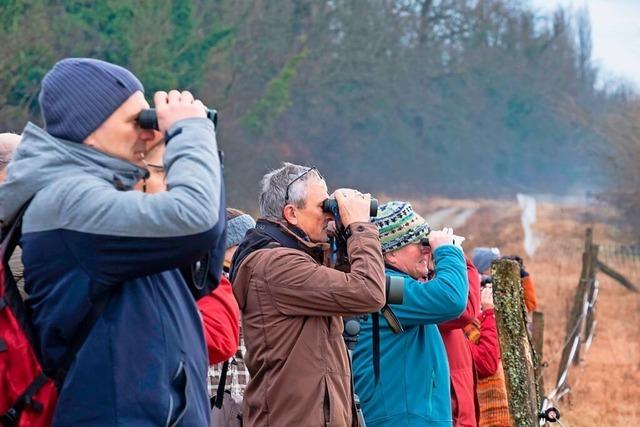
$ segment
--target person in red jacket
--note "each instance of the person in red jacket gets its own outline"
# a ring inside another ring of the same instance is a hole
[[[214,291],[197,301],[197,305],[202,317],[205,340],[208,351],[209,364],[212,365],[225,361],[234,355],[238,348],[240,340],[239,334],[239,319],[240,315],[238,305],[233,294],[231,284],[226,276],[223,275],[218,286]]]
[[[492,289],[492,284],[488,283],[481,291],[481,314],[473,323],[464,328],[469,340],[470,347],[478,379],[483,379],[494,375],[498,369],[500,358],[500,351],[496,323],[494,315],[494,309]]]
[[[479,314],[480,286],[479,274],[471,261],[467,259],[467,273],[469,284],[469,295],[466,309],[459,318],[438,325],[446,350],[450,368],[453,427],[476,427],[478,422],[479,408],[475,392],[476,383],[472,355],[463,328],[475,319]]]
[[[202,315],[206,342],[209,353],[209,361],[211,365],[225,361],[235,354],[240,342],[239,320],[240,314],[238,305],[232,291],[232,287],[228,277],[228,270],[232,257],[247,231],[255,227],[255,222],[252,217],[237,209],[227,208],[226,250],[224,260],[224,273],[216,290],[204,298],[200,299],[197,303]]]
[[[494,312],[492,284],[488,283],[481,291],[481,304],[482,314],[472,323],[465,327],[465,332],[469,340],[469,344],[478,376],[478,381],[476,389],[480,412],[479,427],[508,427],[513,424],[509,412],[503,368],[500,359],[500,350]]]
[[[476,390],[480,409],[479,427],[508,427],[513,424],[509,412],[505,382],[504,373],[500,359],[500,352],[497,328],[494,316],[494,309],[492,287],[491,281],[487,280],[482,292],[481,304],[482,312],[479,318],[465,328],[471,347],[478,374],[478,382]],[[498,248],[475,248],[473,259],[474,265],[483,273],[483,277],[490,278],[491,262],[501,257]],[[521,272],[526,304],[527,300],[527,289],[525,285],[525,279],[529,274],[523,275],[523,269],[521,263]],[[535,306],[535,300],[531,306]]]

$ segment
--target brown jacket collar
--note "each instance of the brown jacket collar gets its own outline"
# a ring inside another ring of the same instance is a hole
[[[304,231],[298,227],[290,224],[283,219],[279,220],[273,220],[264,218],[260,218],[259,221],[264,221],[276,225],[288,235],[294,238],[300,246],[300,249],[306,252],[316,260],[318,253],[324,253],[330,250],[330,246],[328,242],[312,242]]]

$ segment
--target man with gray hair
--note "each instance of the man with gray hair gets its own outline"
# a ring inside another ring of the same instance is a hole
[[[12,133],[2,133],[0,136],[0,184],[5,180],[7,173],[7,168],[20,141],[20,135]],[[24,284],[24,270],[21,261],[21,257],[22,253],[21,248],[17,247],[10,259],[9,264],[15,280],[21,292],[23,292]]]
[[[247,349],[246,364],[252,377],[245,391],[243,413],[246,426],[285,426],[300,425],[353,426],[357,424],[347,349],[342,337],[343,327],[341,316],[377,312],[385,302],[384,265],[377,228],[369,222],[370,196],[351,189],[339,189],[333,195],[338,203],[340,218],[348,236],[347,247],[351,268],[348,274],[324,265],[328,223],[335,218],[323,211],[323,201],[329,197],[326,184],[317,169],[284,162],[284,166],[264,175],[259,199],[261,214],[255,229],[247,233],[232,262],[231,275],[235,295],[241,309],[244,335]]]
[[[5,180],[7,171],[7,167],[12,158],[15,151],[20,140],[20,135],[15,134],[11,133],[2,133],[0,136],[0,184]]]

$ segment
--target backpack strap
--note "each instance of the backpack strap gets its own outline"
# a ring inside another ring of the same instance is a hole
[[[2,262],[7,263],[12,255],[18,243],[21,236],[22,219],[27,208],[30,203],[30,201],[23,205],[10,225],[2,229],[0,248],[0,253],[2,256]]]
[[[27,311],[16,284],[10,277],[11,273],[8,263],[22,235],[22,219],[31,201],[22,206],[9,228],[3,230],[0,251],[3,263],[6,268],[5,286],[2,305],[7,304],[17,309],[14,313],[20,325],[36,354],[38,359],[41,360],[41,356],[38,351],[39,347],[37,343],[31,322],[28,316]],[[85,341],[97,320],[103,313],[111,297],[112,292],[104,292],[95,299],[89,312],[80,324],[80,326],[63,357],[59,368],[52,370],[47,370],[43,373],[54,380],[59,391],[62,386],[68,370],[76,354]],[[34,394],[45,382],[41,383],[33,393]],[[37,377],[32,385],[39,383]]]
[[[4,287],[2,295],[0,298],[0,310],[4,309],[8,305],[18,309],[13,312],[15,317],[33,349],[35,350],[33,334],[31,324],[26,315],[26,310],[18,289],[9,267],[9,261],[19,242],[21,235],[22,218],[29,204],[27,202],[20,210],[11,225],[3,230],[0,246],[0,260],[5,267]],[[27,406],[31,406],[35,411],[42,411],[42,405],[34,400],[34,396],[48,380],[47,376],[41,372],[32,382],[5,413],[0,415],[0,424],[5,427],[11,427],[17,425],[22,412]]]
[[[14,315],[20,327],[24,333],[32,348],[36,349],[35,342],[35,337],[26,307],[23,301],[16,283],[13,279],[12,272],[10,268],[9,261],[19,243],[21,236],[22,218],[28,206],[29,202],[20,209],[20,210],[10,225],[2,230],[2,238],[0,242],[0,262],[2,262],[4,268],[3,287],[0,298],[0,309],[4,309],[7,306],[11,307]]]
[[[38,390],[48,381],[48,377],[42,373],[34,379],[34,380],[8,410],[4,414],[0,415],[0,424],[4,427],[12,427],[17,425],[20,416],[22,412],[28,405],[32,406],[35,411],[42,411],[42,405],[33,399]]]

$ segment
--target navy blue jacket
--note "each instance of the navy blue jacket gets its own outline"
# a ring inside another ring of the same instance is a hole
[[[108,293],[110,297],[106,310],[96,323],[70,368],[62,388],[54,419],[56,426],[167,426],[171,425],[204,426],[209,424],[209,402],[206,386],[207,356],[200,317],[193,298],[178,269],[195,261],[218,243],[223,234],[224,221],[220,214],[222,181],[214,128],[209,120],[188,118],[177,123],[169,132],[177,134],[168,144],[164,160],[167,171],[168,192],[151,195],[129,190],[147,171],[81,144],[54,138],[33,124],[28,124],[9,171],[7,180],[0,188],[0,222],[9,223],[21,205],[33,198],[24,217],[22,242],[26,289],[44,368],[56,369],[96,297]]]

